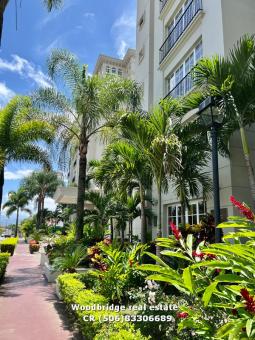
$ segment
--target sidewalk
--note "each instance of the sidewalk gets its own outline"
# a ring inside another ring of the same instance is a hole
[[[39,253],[30,255],[27,244],[22,243],[18,245],[14,255],[10,260],[7,270],[5,281],[0,288],[0,340],[65,340],[78,339],[70,329],[63,304],[58,301],[54,293],[54,286],[47,283],[42,275],[42,271],[39,265],[40,257]]]

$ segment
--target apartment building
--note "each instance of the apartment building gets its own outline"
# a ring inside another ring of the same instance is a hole
[[[100,55],[97,60],[93,74],[101,76],[104,76],[108,74],[113,75],[117,75],[129,79],[135,79],[135,67],[136,51],[130,48],[127,51],[123,59],[114,58],[110,56]],[[71,157],[68,175],[68,187],[59,187],[55,193],[54,198],[56,203],[71,204],[76,204],[77,198],[77,189],[79,170],[79,156],[78,152]],[[88,161],[93,160],[100,159],[104,150],[105,146],[99,135],[94,135],[91,139],[89,144],[87,157]],[[90,205],[87,201],[85,205]]]
[[[144,109],[148,110],[161,99],[169,96],[178,97],[187,94],[193,87],[190,71],[200,58],[217,54],[228,55],[230,48],[246,33],[255,33],[255,0],[137,0],[137,47],[136,70],[136,80],[141,83],[144,90]],[[223,218],[234,212],[229,200],[229,196],[233,195],[249,204],[251,198],[249,189],[248,176],[243,157],[240,137],[237,132],[230,141],[230,158],[219,157],[220,191],[222,214]],[[181,209],[173,188],[170,188],[169,192],[163,195],[162,206],[164,235],[168,235],[169,231],[168,225],[170,220],[174,221],[178,225],[180,221]],[[190,209],[186,211],[186,223],[197,224],[205,212],[213,212],[213,203],[211,199],[204,203],[202,196],[191,199]],[[250,128],[248,135],[253,156],[255,160],[254,131]],[[157,209],[157,199],[155,195],[155,214]],[[153,226],[153,236],[156,236],[156,228]],[[208,165],[209,172],[212,167]],[[155,219],[155,227],[157,223]]]

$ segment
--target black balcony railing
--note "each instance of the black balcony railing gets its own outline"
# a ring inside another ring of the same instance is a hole
[[[162,12],[162,10],[163,10],[165,6],[168,1],[169,0],[160,0],[160,12]]]
[[[176,98],[182,96],[183,96],[191,90],[193,86],[193,82],[191,74],[191,72],[189,72],[181,81],[176,84],[174,88],[169,91],[169,93],[164,97],[166,98],[169,96]]]
[[[160,63],[163,63],[162,62],[180,38],[191,23],[193,20],[202,9],[202,0],[192,0],[180,18],[170,32],[160,49]]]

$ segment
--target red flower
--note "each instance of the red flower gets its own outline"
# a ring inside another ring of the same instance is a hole
[[[247,289],[244,288],[240,290],[240,292],[242,296],[246,302],[245,304],[246,306],[246,310],[251,313],[254,314],[255,314],[255,301],[254,297],[250,295]]]
[[[193,251],[192,254],[193,257],[198,257],[202,259],[204,258],[205,254],[201,252],[202,253],[195,252],[197,251]]]
[[[216,255],[208,253],[207,256],[209,259],[215,259],[216,257]]]
[[[180,231],[177,226],[173,223],[171,221],[170,225],[172,232],[174,235],[176,239],[176,240],[180,240],[182,236],[182,235]]]
[[[238,208],[243,215],[248,219],[254,221],[255,217],[254,213],[252,212],[250,208],[245,205],[245,204],[238,201],[233,197],[235,196],[230,196],[230,200],[234,206]]]
[[[216,269],[215,271],[216,273],[220,273],[221,271],[221,269]]]
[[[188,317],[189,314],[186,312],[181,312],[177,313],[176,317],[177,315],[177,319],[178,318],[184,319]]]

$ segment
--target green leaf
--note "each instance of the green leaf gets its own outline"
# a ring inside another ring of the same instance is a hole
[[[193,235],[191,234],[190,233],[187,237],[186,244],[188,249],[188,253],[191,257],[192,256],[193,244]]]
[[[253,321],[255,320],[250,319],[248,321],[247,319],[246,326],[246,332],[248,336],[249,337],[250,337],[252,329]]]
[[[192,260],[180,252],[176,252],[167,250],[165,250],[161,252],[161,254],[166,256],[175,257],[181,258],[188,261],[192,261]]]
[[[231,269],[233,267],[229,262],[223,261],[214,260],[210,261],[202,261],[195,264],[191,265],[192,268],[206,267],[210,267],[218,269]]]
[[[186,289],[184,285],[180,282],[174,279],[175,278],[170,278],[169,276],[161,275],[154,274],[147,277],[148,280],[151,280],[165,282],[171,284],[175,287],[181,292],[188,294],[190,294],[189,290]]]
[[[244,219],[239,219],[237,220],[233,220],[225,222],[222,223],[217,226],[217,228],[253,228],[255,227],[255,223],[251,221]]]
[[[192,272],[190,267],[188,267],[184,269],[183,274],[183,280],[185,285],[191,293],[194,293],[193,285],[193,281]]]
[[[169,267],[168,266],[161,258],[156,255],[152,253],[148,252],[145,252],[143,253],[149,256],[156,261],[156,263],[160,264],[165,267]]]
[[[218,282],[213,282],[212,284],[207,287],[203,295],[202,300],[203,301],[205,306],[208,306],[210,300],[212,295],[215,291],[218,284]]]
[[[247,280],[243,278],[238,275],[232,274],[224,274],[217,276],[215,279],[215,281],[220,282],[233,282],[233,283],[235,282],[250,283],[251,285],[252,281],[248,279],[248,282]]]
[[[232,321],[230,322],[225,324],[219,328],[216,334],[216,338],[222,338],[220,339],[227,337],[225,336],[229,335],[232,330],[234,325],[235,325],[236,321]]]

